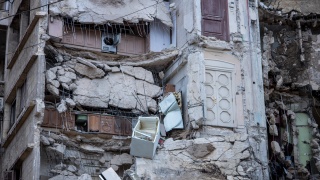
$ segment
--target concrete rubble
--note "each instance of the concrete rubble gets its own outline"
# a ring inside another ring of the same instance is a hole
[[[131,166],[133,163],[133,157],[127,153],[129,149],[125,150],[130,144],[130,139],[125,139],[121,140],[110,137],[96,137],[92,135],[88,135],[85,137],[74,136],[66,134],[59,134],[52,132],[42,132],[41,139],[41,143],[45,146],[42,153],[49,157],[53,158],[61,162],[52,166],[43,161],[43,169],[51,172],[54,176],[49,180],[57,180],[60,178],[75,180],[86,180],[91,179],[90,175],[83,172],[89,172],[93,175],[98,175],[109,167],[113,167],[113,169],[117,170],[127,166]],[[115,144],[121,144],[121,146],[115,146]],[[93,173],[92,164],[95,168]],[[92,158],[93,155],[96,158]]]
[[[58,53],[62,57],[67,57],[69,58],[64,58],[53,67],[47,70],[46,74],[47,90],[53,95],[58,97],[65,92],[72,93],[74,96],[61,101],[57,108],[59,112],[65,112],[68,108],[71,109],[78,105],[89,107],[106,108],[110,106],[126,109],[141,110],[139,111],[146,112],[150,111],[154,113],[157,111],[157,106],[156,99],[161,95],[162,91],[160,87],[154,84],[154,78],[152,72],[140,67],[126,66],[110,66],[101,62],[89,60],[84,58],[74,57],[68,54],[61,54],[51,46],[48,46],[47,49],[53,51],[57,55]],[[120,69],[117,71],[111,69]]]
[[[262,51],[262,62],[265,98],[267,122],[269,126],[268,130],[269,134],[269,146],[272,150],[269,155],[271,174],[272,178],[284,176],[288,179],[317,179],[317,174],[319,174],[319,131],[317,127],[320,122],[319,117],[316,112],[319,105],[319,98],[318,94],[320,81],[319,80],[319,69],[318,65],[319,53],[319,34],[317,30],[319,27],[312,18],[308,19],[314,13],[318,13],[317,2],[311,3],[312,7],[299,0],[293,1],[288,1],[260,2],[260,16]],[[301,157],[302,153],[307,154],[306,161]],[[281,168],[287,169],[284,172]]]

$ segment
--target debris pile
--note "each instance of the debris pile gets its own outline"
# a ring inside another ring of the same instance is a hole
[[[130,138],[121,138],[99,135],[100,136],[90,135],[83,135],[61,134],[53,132],[49,132],[43,131],[41,135],[41,142],[43,149],[41,155],[42,170],[47,172],[53,176],[53,180],[63,177],[66,178],[72,178],[76,179],[83,176],[92,177],[96,177],[106,169],[111,167],[122,176],[125,170],[130,168],[133,163],[133,157],[129,154]]]

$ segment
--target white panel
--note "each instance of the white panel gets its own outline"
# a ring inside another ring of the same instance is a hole
[[[168,27],[162,23],[158,20],[156,20],[150,24],[150,51],[157,52],[159,52],[166,48],[168,48],[170,45],[170,27]]]
[[[234,84],[232,76],[233,69],[226,68],[224,71],[222,67],[213,67],[206,70],[205,82],[206,100],[206,124],[208,125],[228,127],[233,127],[235,121],[234,102],[234,98],[235,94],[233,92]],[[229,65],[226,62],[225,65]],[[219,62],[218,60],[214,62]]]
[[[233,112],[233,99],[232,94],[233,96],[232,89],[232,80],[231,73],[229,72],[216,72],[217,77],[217,81],[216,85],[218,93],[217,98],[218,99],[217,106],[218,112],[217,110],[218,124],[220,126],[232,127],[234,123]]]
[[[207,109],[206,114],[206,119],[207,117],[206,123],[209,125],[218,125],[217,116],[217,94],[216,81],[217,83],[216,77],[216,73],[215,71],[211,71],[207,70],[206,73],[205,77],[206,77],[205,85],[206,95],[206,105]]]

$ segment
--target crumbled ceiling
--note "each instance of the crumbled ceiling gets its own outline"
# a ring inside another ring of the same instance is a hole
[[[170,16],[169,9],[163,1],[155,0],[150,0],[141,2],[138,0],[64,0],[64,1],[52,4],[49,9],[51,15],[56,16],[58,15],[71,18],[81,23],[100,24],[105,24],[108,22],[112,22],[121,23],[125,21],[136,23],[143,20],[149,22],[155,19],[159,19],[163,23],[168,26],[172,27],[172,22]]]
[[[320,12],[320,8],[319,10],[320,5],[320,1],[319,0],[266,0],[265,4],[270,7],[270,4],[274,9],[278,9],[282,11],[282,13],[287,13],[293,10],[295,10],[302,13],[303,15],[314,14],[314,13],[319,14]]]

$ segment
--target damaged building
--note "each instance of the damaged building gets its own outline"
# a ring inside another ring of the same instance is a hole
[[[285,1],[231,0],[169,0],[165,1],[153,0],[146,1],[132,0],[50,0],[12,0],[0,2],[0,92],[1,122],[0,179],[82,180],[95,179],[109,173],[123,179],[198,179],[226,179],[231,180],[254,179],[317,179],[320,168],[318,121],[320,122],[318,56],[320,38],[317,21],[320,4],[314,0],[314,6],[303,6],[304,0]]]
[[[273,179],[278,179],[284,177],[288,179],[319,179],[320,162],[319,161],[319,140],[320,136],[318,126],[320,122],[319,109],[319,37],[320,39],[318,22],[319,6],[319,1],[312,1],[308,2],[300,0],[293,1],[268,1],[260,2],[259,15],[261,38],[262,56],[263,82],[268,130],[269,161],[270,175]]]

